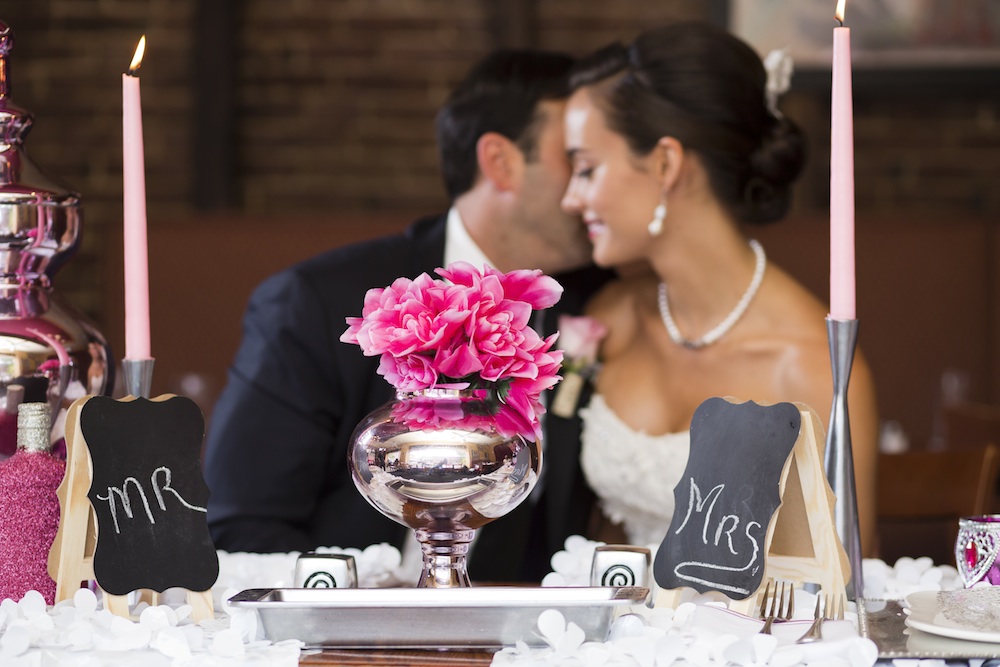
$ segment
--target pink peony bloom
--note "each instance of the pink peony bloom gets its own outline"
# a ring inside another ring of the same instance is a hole
[[[554,279],[543,274],[538,270],[520,270],[509,273],[504,276],[503,282],[506,298],[514,300],[525,301],[534,309],[546,309],[556,304],[561,297],[563,290],[562,286]]]
[[[361,317],[347,317],[348,328],[339,340],[359,345],[366,356],[381,356],[378,372],[400,391],[412,392],[457,381],[485,388],[493,386],[505,396],[505,428],[515,428],[527,437],[540,436],[538,417],[543,411],[539,394],[558,382],[562,351],[552,349],[556,336],[543,339],[529,326],[533,310],[551,306],[558,301],[563,289],[556,281],[538,271],[516,271],[505,274],[487,266],[481,272],[464,261],[436,271],[444,281],[422,274],[415,279],[399,278],[387,287],[367,291]]]
[[[380,364],[377,372],[399,391],[414,392],[437,385],[438,373],[434,368],[430,357],[419,355],[409,355],[402,357],[395,357],[388,353],[384,353],[380,359]]]
[[[389,288],[369,290],[366,295],[362,318],[348,318],[349,328],[341,338],[347,342],[356,342],[367,356],[376,356],[387,352],[398,357],[415,353],[431,353],[444,346],[459,333],[471,313],[461,294],[449,293],[446,285],[423,274],[413,281],[403,278],[397,279]]]
[[[507,423],[504,428],[513,429],[519,433],[537,441],[542,437],[540,418],[546,411],[537,394],[530,391],[521,382],[513,381],[504,402],[508,410],[503,412],[504,417]]]
[[[516,270],[506,274],[486,265],[482,273],[478,272],[471,264],[464,262],[456,262],[443,269],[437,269],[436,273],[456,284],[473,287],[488,276],[499,279],[507,299],[526,302],[531,308],[538,310],[550,307],[557,303],[563,292],[562,286],[554,279],[545,275],[539,270]]]
[[[442,375],[453,378],[462,378],[483,370],[483,365],[479,358],[474,352],[471,345],[462,343],[451,349],[445,348],[438,350],[434,357],[435,365]]]

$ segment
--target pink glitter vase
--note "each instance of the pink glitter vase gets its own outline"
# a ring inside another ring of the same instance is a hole
[[[0,571],[0,600],[7,598],[20,600],[28,590],[38,590],[49,605],[54,604],[56,585],[47,572],[48,554],[56,534],[60,517],[60,508],[56,490],[65,473],[65,462],[52,456],[50,452],[50,409],[47,403],[22,403],[18,410],[18,449],[12,457],[0,463]]]

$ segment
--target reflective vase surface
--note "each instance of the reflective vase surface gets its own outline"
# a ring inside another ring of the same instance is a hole
[[[398,393],[397,398],[372,412],[353,432],[349,463],[356,486],[370,504],[390,518],[413,529],[423,551],[423,569],[417,587],[470,587],[466,565],[469,548],[477,529],[511,511],[529,496],[541,469],[541,449],[535,441],[497,426],[511,421],[503,418],[509,407],[499,402],[495,394],[476,390],[430,389],[415,393]]]
[[[23,142],[32,124],[32,115],[13,104],[8,95],[7,58],[14,42],[11,28],[0,22],[0,460],[12,454],[16,447],[16,410],[20,402],[48,402],[52,409],[54,441],[60,437],[66,409],[74,399],[87,394],[102,394],[111,390],[113,370],[107,341],[93,324],[52,289],[52,278],[79,248],[83,216],[79,195],[46,176],[23,151]],[[53,453],[58,454],[62,443],[57,443]]]

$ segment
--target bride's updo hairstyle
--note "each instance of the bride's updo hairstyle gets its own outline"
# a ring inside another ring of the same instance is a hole
[[[759,56],[745,43],[721,29],[705,23],[681,22],[641,33],[629,47],[614,43],[580,62],[569,79],[574,90],[587,86],[594,103],[605,113],[608,127],[623,136],[636,155],[644,156],[654,149],[661,137],[672,136],[700,156],[715,195],[740,222],[767,223],[785,216],[791,201],[791,185],[801,172],[805,159],[805,140],[799,128],[791,121],[770,111],[764,97],[767,75]]]

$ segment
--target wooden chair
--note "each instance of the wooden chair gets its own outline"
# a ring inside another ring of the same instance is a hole
[[[931,556],[937,564],[954,564],[954,544],[957,534],[959,517],[987,513],[997,484],[998,460],[998,445],[988,445],[936,452],[918,451],[899,454],[880,454],[878,462],[877,514],[880,557],[891,565],[901,556]]]
[[[954,449],[973,447],[989,443],[1000,445],[1000,406],[981,403],[964,402],[956,405],[949,406],[944,409],[944,415],[945,439],[947,448]]]

